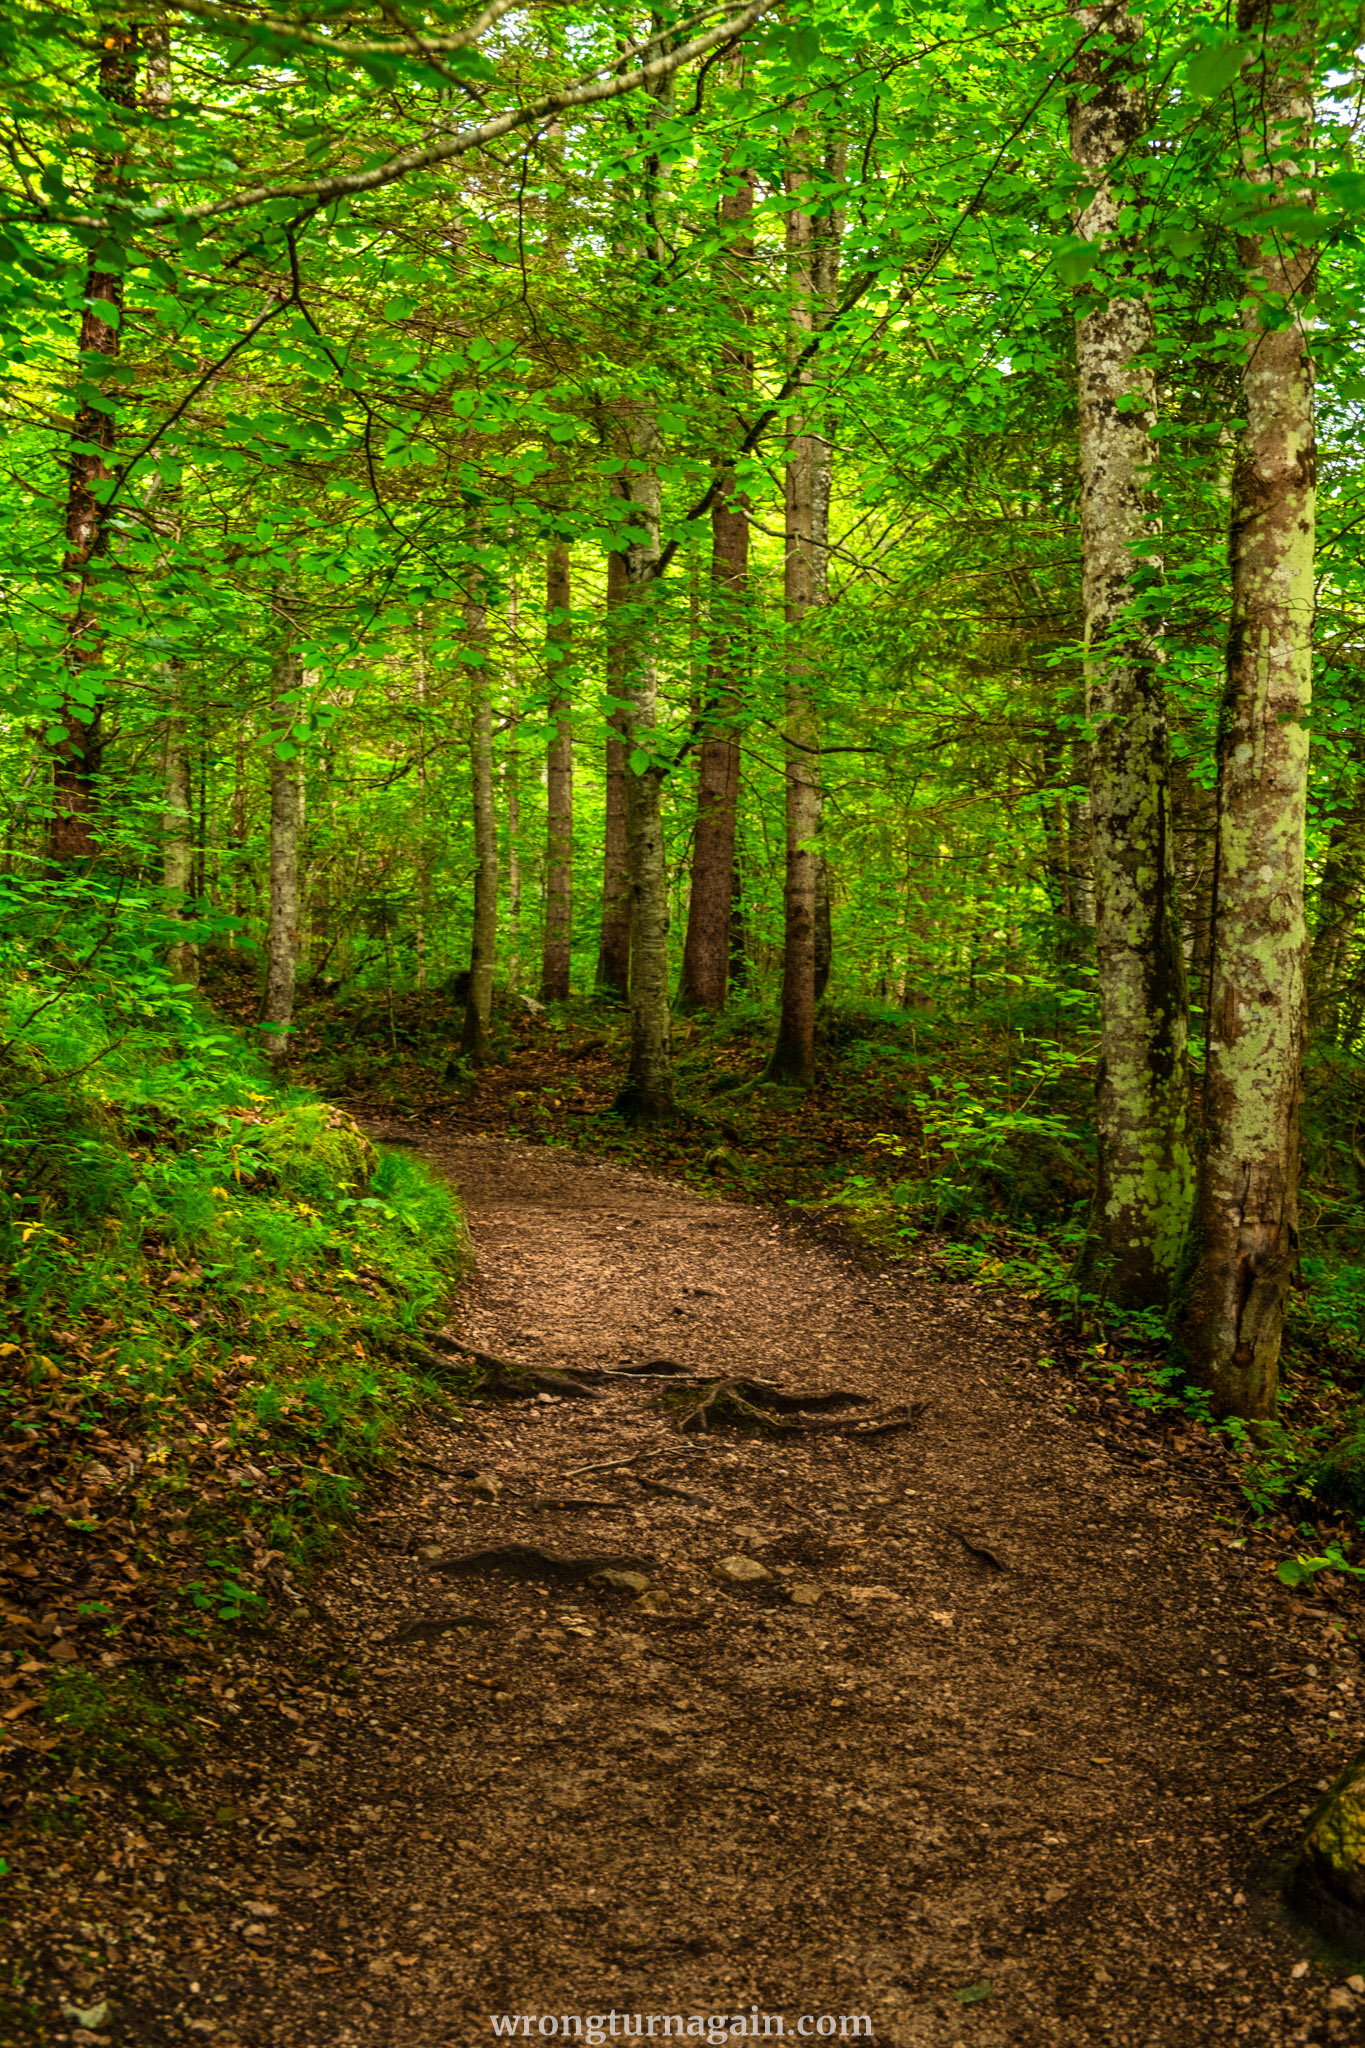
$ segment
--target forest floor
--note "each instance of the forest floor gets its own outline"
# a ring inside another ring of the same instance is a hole
[[[1365,2001],[1282,1913],[1277,1886],[1301,1815],[1359,1738],[1357,1612],[1348,1589],[1295,1596],[1242,1529],[1244,1502],[1193,1436],[1111,1404],[1087,1414],[1044,1353],[1056,1334],[1014,1297],[875,1267],[788,1214],[719,1200],[588,1156],[460,1127],[375,1130],[417,1146],[459,1185],[480,1259],[450,1324],[461,1341],[534,1369],[579,1370],[591,1394],[468,1404],[462,1422],[429,1423],[316,1585],[308,1616],[225,1654],[212,1688],[222,1732],[78,1840],[51,1847],[70,1932],[47,1951],[73,2043],[214,2041],[216,2048],[416,2048],[496,2039],[491,2015],[519,2015],[519,2037],[549,2038],[540,2016],[588,2015],[683,2015],[693,2039],[738,2040],[755,2007],[787,2023],[867,2013],[878,2048],[945,2043],[1274,2044],[1358,2039]],[[661,1400],[673,1369],[870,1397],[780,1431],[683,1433]],[[648,1587],[582,1576],[604,1560]],[[865,1415],[909,1425],[871,1435]]]

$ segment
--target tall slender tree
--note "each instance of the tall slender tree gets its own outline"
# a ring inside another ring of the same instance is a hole
[[[656,623],[661,536],[661,490],[657,467],[659,436],[653,408],[646,402],[626,402],[617,408],[626,467],[613,478],[614,490],[631,508],[630,538],[622,551],[627,591],[627,633],[622,696],[630,918],[630,1064],[616,1107],[634,1119],[651,1120],[671,1115],[674,1106],[669,1005],[669,912],[662,811],[663,763],[660,752]]]
[[[1158,644],[1141,606],[1141,591],[1159,572],[1149,488],[1154,458],[1153,318],[1150,298],[1135,275],[1136,239],[1119,230],[1134,153],[1147,125],[1144,80],[1134,56],[1143,25],[1121,7],[1078,8],[1075,18],[1083,36],[1070,111],[1071,156],[1094,190],[1077,230],[1094,248],[1111,281],[1083,289],[1076,326],[1086,698],[1095,736],[1089,751],[1096,946],[1102,1025],[1097,1117],[1100,1171],[1080,1277],[1126,1308],[1167,1305],[1188,1229],[1194,1173],[1186,1129],[1188,1001],[1177,900],[1170,788],[1170,749]]]
[[[1239,0],[1238,27],[1250,49],[1237,93],[1242,177],[1261,196],[1261,216],[1237,236],[1245,287],[1242,386],[1244,422],[1233,473],[1231,520],[1232,604],[1220,738],[1217,864],[1204,1114],[1192,1272],[1179,1324],[1183,1342],[1219,1413],[1260,1420],[1274,1411],[1285,1304],[1298,1252],[1299,1127],[1309,945],[1304,889],[1314,590],[1316,444],[1308,328],[1316,249],[1299,227],[1311,199],[1313,17],[1306,3],[1284,8],[1274,0]]]
[[[546,902],[540,994],[545,1001],[563,1000],[569,996],[572,929],[573,826],[573,741],[568,667],[571,651],[571,610],[570,549],[563,540],[556,538],[549,543],[546,568],[546,632],[545,651],[549,692],[548,714],[552,729],[547,758]]]
[[[476,866],[470,964],[461,1046],[462,1053],[477,1063],[488,1060],[493,986],[497,946],[498,877],[498,833],[494,802],[492,729],[492,671],[490,663],[487,606],[481,569],[472,570],[465,605],[465,637],[469,684],[471,782]]]
[[[687,925],[678,1001],[684,1011],[719,1011],[725,1004],[729,974],[740,751],[736,713],[740,693],[737,673],[745,659],[744,612],[749,566],[749,510],[737,491],[733,465],[724,463],[712,507],[710,626],[706,686],[698,760],[697,801]],[[746,328],[752,318],[749,278],[755,250],[750,229],[754,200],[753,172],[731,166],[718,209],[723,242],[718,262],[729,332],[721,345],[718,384],[726,421],[741,415],[753,392],[753,354]]]
[[[300,937],[300,846],[301,797],[299,756],[295,728],[301,668],[297,593],[289,589],[277,595],[275,625],[277,648],[273,669],[269,729],[269,894],[265,984],[259,1019],[265,1053],[277,1065],[290,1057]]]
[[[788,422],[785,479],[784,610],[785,629],[785,833],[784,948],[781,1010],[777,1038],[766,1072],[771,1080],[804,1086],[812,1079],[815,1065],[817,836],[821,810],[820,739],[807,620],[818,598],[816,526],[820,446],[811,368],[799,372],[798,407]],[[795,132],[787,174],[786,244],[793,354],[805,348],[815,324],[812,218],[809,209],[810,133],[803,127]]]
[[[605,758],[602,907],[596,985],[603,994],[628,998],[630,963],[630,895],[626,811],[626,760],[623,699],[628,661],[627,621],[629,584],[625,559],[618,551],[610,551],[607,561],[605,634],[606,658],[606,693],[613,707],[608,713]]]
[[[97,853],[96,788],[103,754],[104,690],[101,663],[104,645],[95,580],[109,541],[107,494],[116,437],[116,411],[110,376],[119,354],[125,288],[120,249],[116,242],[97,236],[86,265],[79,342],[76,409],[68,459],[62,571],[70,608],[64,632],[65,695],[56,724],[62,733],[53,751],[53,806],[49,834],[49,852],[57,861],[91,861]],[[108,106],[110,127],[125,126],[135,105],[139,51],[138,28],[119,18],[99,27],[99,96]],[[97,163],[97,192],[104,198],[120,195],[127,178],[128,145],[101,150]]]

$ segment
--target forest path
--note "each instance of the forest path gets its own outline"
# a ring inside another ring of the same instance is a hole
[[[480,1256],[452,1327],[477,1347],[537,1366],[616,1368],[653,1359],[928,1405],[913,1430],[877,1437],[681,1437],[652,1404],[658,1383],[613,1383],[595,1398],[490,1406],[425,1440],[430,1472],[391,1495],[319,1587],[340,1636],[364,1653],[359,1693],[299,1755],[280,1777],[284,1833],[221,1885],[243,1941],[216,1984],[206,1963],[194,2032],[284,2048],[470,2048],[496,2038],[489,2017],[546,2016],[624,2014],[783,2015],[790,2036],[801,2018],[869,2014],[878,2048],[947,2043],[1279,2044],[1342,2038],[1350,2012],[1324,2013],[1322,1984],[1289,1977],[1299,1944],[1255,1878],[1265,1840],[1284,1842],[1285,1803],[1261,1796],[1322,1767],[1330,1701],[1285,1720],[1286,1595],[1214,1538],[1214,1508],[1195,1473],[1149,1471],[1063,1408],[1067,1387],[1034,1362],[1039,1326],[971,1291],[870,1275],[768,1209],[722,1205],[571,1153],[436,1132],[422,1148],[461,1188]],[[444,1577],[429,1559],[510,1543],[640,1558],[660,1603],[589,1585],[545,1588],[497,1571]],[[716,1562],[747,1552],[772,1573],[750,1585],[725,1583]],[[495,1500],[470,1490],[473,1468],[501,1487]],[[476,1614],[486,1627],[441,1631],[453,1614]],[[820,1587],[817,1605],[792,1601],[797,1581]]]

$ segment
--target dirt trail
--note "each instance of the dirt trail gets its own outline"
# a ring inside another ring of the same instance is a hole
[[[464,1431],[429,1436],[424,1483],[392,1495],[319,1588],[340,1637],[363,1655],[360,1692],[315,1726],[247,1706],[240,1741],[273,1758],[274,1821],[236,1850],[187,1843],[174,1884],[202,1938],[175,1960],[172,1932],[134,2040],[402,2048],[492,2041],[491,2014],[583,2016],[652,2014],[809,2016],[869,2014],[877,2048],[948,2043],[1276,2044],[1358,2038],[1361,2010],[1325,2007],[1327,1979],[1289,1974],[1305,1943],[1279,1916],[1264,1856],[1356,1732],[1349,1695],[1309,1687],[1288,1630],[1323,1632],[1243,1555],[1216,1542],[1212,1501],[1195,1473],[1147,1470],[1062,1408],[1065,1389],[1033,1361],[1040,1334],[1023,1314],[984,1316],[979,1294],[872,1277],[766,1210],[719,1205],[575,1155],[437,1134],[428,1149],[463,1190],[480,1259],[453,1328],[480,1347],[529,1364],[610,1368],[652,1360],[928,1404],[912,1431],[880,1437],[681,1438],[654,1404],[658,1381],[482,1410]],[[662,1601],[592,1584],[545,1586],[501,1573],[443,1574],[432,1560],[509,1542],[637,1559]],[[753,1556],[770,1576],[729,1584],[716,1563]],[[502,1490],[492,1500],[472,1489],[475,1469]]]

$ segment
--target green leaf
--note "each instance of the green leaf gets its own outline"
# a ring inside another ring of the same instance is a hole
[[[1055,268],[1063,283],[1074,286],[1080,285],[1101,260],[1103,253],[1101,244],[1074,237],[1059,248],[1054,258]]]
[[[975,2003],[990,1998],[993,1994],[991,1983],[985,1979],[952,1993],[956,2002],[963,2004]]]
[[[650,764],[650,757],[647,751],[639,748],[634,748],[629,757],[629,765],[632,773],[638,776],[643,774],[648,768]]]
[[[1195,51],[1188,60],[1185,75],[1187,89],[1196,99],[1211,100],[1219,96],[1237,78],[1251,46],[1244,42],[1229,42]]]

